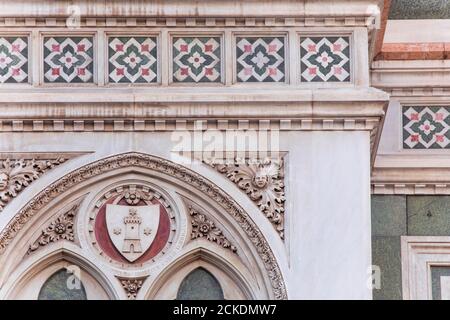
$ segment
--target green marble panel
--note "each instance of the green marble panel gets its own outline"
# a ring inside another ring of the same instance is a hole
[[[402,298],[401,258],[401,251],[400,236],[394,236],[388,237],[384,236],[374,236],[372,239],[372,263],[380,268],[381,284],[380,289],[373,289],[373,300],[401,300]]]
[[[407,207],[408,235],[427,236],[450,236],[450,196],[407,196]]]
[[[407,228],[406,221],[406,196],[394,196],[374,195],[371,199],[372,221],[372,236],[397,236],[406,235]]]
[[[391,8],[390,10],[389,19],[397,20],[406,19],[450,19],[450,0],[392,0]]]

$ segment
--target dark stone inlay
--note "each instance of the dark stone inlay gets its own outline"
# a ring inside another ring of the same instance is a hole
[[[432,299],[435,300],[442,300],[441,293],[441,277],[444,276],[450,276],[450,266],[432,266],[431,268],[432,290]]]
[[[410,19],[450,19],[450,1],[446,0],[392,0],[392,2],[390,10],[389,19],[395,20]]]

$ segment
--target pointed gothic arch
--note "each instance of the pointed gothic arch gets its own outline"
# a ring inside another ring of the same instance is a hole
[[[28,204],[23,207],[0,233],[0,260],[2,260],[2,255],[6,256],[11,245],[22,230],[28,228],[28,223],[34,219],[53,201],[66,198],[71,191],[92,180],[99,179],[105,176],[111,177],[118,173],[131,172],[154,174],[169,181],[187,185],[191,190],[200,194],[215,204],[218,209],[227,213],[229,219],[234,221],[234,225],[247,237],[246,242],[253,247],[253,251],[258,258],[262,274],[268,287],[268,298],[279,299],[287,299],[287,294],[280,268],[274,255],[266,239],[255,223],[240,205],[230,196],[208,179],[185,167],[165,159],[140,153],[133,152],[113,156],[93,162],[67,174],[36,195]]]
[[[113,284],[108,278],[101,268],[85,257],[77,246],[68,244],[62,244],[49,247],[41,251],[32,259],[25,260],[10,276],[4,287],[0,292],[2,297],[8,299],[38,299],[40,293],[45,283],[57,272],[61,270],[65,270],[81,281],[84,287],[87,299],[119,299]]]

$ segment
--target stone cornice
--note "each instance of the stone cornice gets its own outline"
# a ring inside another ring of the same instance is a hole
[[[103,88],[89,89],[83,88],[61,89],[53,88],[31,89],[25,90],[0,90],[0,106],[2,110],[0,117],[0,132],[81,131],[159,131],[216,129],[221,130],[334,130],[343,131],[362,130],[371,132],[371,149],[374,157],[378,144],[380,133],[378,129],[384,118],[389,96],[382,91],[371,88],[311,89],[293,89],[205,88],[175,88],[117,89]]]
[[[373,15],[370,6],[379,6],[384,1],[378,0],[344,0],[340,1],[330,0],[244,0],[222,0],[218,1],[196,0],[142,0],[128,1],[124,0],[108,1],[70,0],[47,1],[19,0],[12,2],[8,0],[0,0],[0,17],[14,18],[19,17],[25,18],[52,17],[52,18],[67,17],[70,13],[69,9],[76,7],[77,13],[83,17],[170,17],[174,18],[183,17],[258,17],[262,16],[273,17],[313,17],[317,16],[344,17],[369,17]]]
[[[439,154],[434,153],[433,155],[422,154],[398,155],[391,155],[377,156],[374,168],[372,172],[372,193],[375,194],[438,194],[450,194],[450,154],[441,153]]]
[[[372,86],[382,89],[389,92],[393,95],[403,95],[403,92],[414,91],[409,95],[419,95],[423,92],[436,95],[441,94],[448,90],[450,79],[450,60],[419,60],[403,61],[389,60],[387,61],[376,61],[372,63],[371,78]]]
[[[0,131],[153,131],[205,129],[217,129],[310,130],[373,130],[377,127],[384,116],[388,100],[388,94],[373,88],[299,90],[285,89],[254,89],[202,88],[202,90],[171,88],[163,90],[159,88],[120,90],[122,89],[92,89],[74,88],[70,89],[30,89],[19,92],[11,90],[0,92],[0,106],[2,110],[0,117]]]

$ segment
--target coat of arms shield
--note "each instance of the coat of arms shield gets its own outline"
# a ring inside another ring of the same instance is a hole
[[[108,233],[115,247],[129,262],[133,262],[143,255],[149,248],[155,239],[159,224],[160,216],[160,205],[136,206],[128,206],[108,204],[106,207],[106,221]]]

